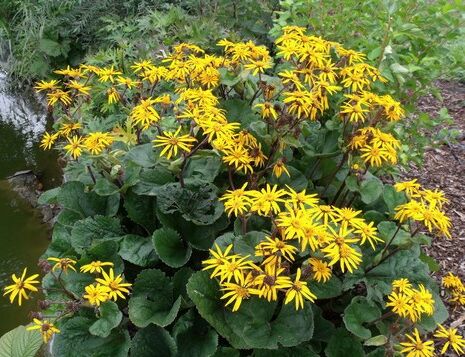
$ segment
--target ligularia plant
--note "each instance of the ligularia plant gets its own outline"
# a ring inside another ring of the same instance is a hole
[[[429,190],[415,181],[386,184],[398,160],[397,153],[402,144],[395,136],[395,125],[405,114],[398,101],[381,91],[386,80],[377,68],[365,62],[365,55],[307,33],[303,27],[285,27],[272,50],[250,42],[218,41],[218,53],[207,53],[196,45],[183,43],[173,47],[170,53],[129,63],[91,63],[56,71],[60,78],[37,83],[36,90],[45,93],[54,119],[53,130],[44,135],[41,145],[46,151],[56,147],[67,161],[64,185],[43,194],[40,202],[60,205],[63,209],[56,219],[52,241],[42,260],[44,300],[31,328],[41,331],[45,342],[54,339],[52,349],[55,356],[75,355],[148,356],[156,355],[199,356],[245,355],[262,356],[270,349],[282,355],[362,356],[401,353],[411,356],[432,356],[435,349],[463,351],[463,337],[440,325],[448,315],[429,272],[435,262],[420,250],[432,240],[422,232],[449,239],[451,223],[445,212],[448,203],[442,192]],[[26,279],[26,271],[4,290],[13,302],[37,291],[37,274]],[[462,293],[450,277],[447,283],[455,295]],[[446,344],[440,342],[453,334]]]

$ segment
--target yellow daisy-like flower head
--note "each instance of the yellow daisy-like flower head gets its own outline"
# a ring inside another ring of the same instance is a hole
[[[403,348],[400,352],[406,354],[406,357],[434,357],[434,342],[430,340],[424,341],[420,338],[419,332],[417,328],[415,328],[412,335],[406,334],[407,340],[406,342],[401,342],[400,344]]]
[[[60,269],[65,273],[70,269],[74,271],[76,271],[75,267],[73,266],[76,264],[76,260],[70,259],[71,258],[66,258],[49,257],[47,260],[55,263],[52,269],[52,271],[56,271],[54,270]]]
[[[54,334],[59,333],[60,333],[60,330],[51,322],[47,320],[41,320],[34,318],[33,321],[34,324],[32,326],[28,326],[25,330],[40,330],[44,343],[46,343],[51,339]]]
[[[96,285],[92,284],[85,287],[85,293],[82,297],[87,300],[91,305],[100,306],[101,303],[109,300],[110,298],[110,289],[108,286],[97,284]]]
[[[164,131],[163,135],[159,135],[153,142],[155,147],[163,147],[162,151],[160,152],[160,156],[164,156],[168,159],[177,155],[179,151],[190,152],[196,139],[188,134],[184,135],[179,135],[182,128],[181,126],[173,133]]]
[[[310,290],[307,285],[307,282],[300,280],[301,276],[301,270],[302,269],[298,268],[296,274],[294,282],[292,282],[292,286],[287,290],[286,295],[284,302],[286,304],[294,300],[295,304],[295,309],[298,310],[304,307],[304,299],[314,302],[317,297]]]
[[[23,272],[21,277],[19,278],[14,274],[12,275],[12,279],[14,283],[5,287],[3,296],[10,294],[10,303],[13,303],[16,297],[18,297],[18,303],[20,307],[23,299],[28,299],[29,297],[26,291],[36,292],[39,290],[33,285],[41,283],[37,280],[34,280],[40,275],[36,274],[29,277],[26,277],[27,272],[27,268],[24,268]]]
[[[108,266],[112,268],[114,264],[111,262],[102,262],[98,260],[99,261],[92,261],[91,263],[84,265],[80,268],[80,271],[84,273],[100,273],[103,271],[103,267]]]
[[[465,353],[464,348],[465,350],[465,340],[462,336],[458,334],[456,328],[451,328],[447,329],[439,323],[438,327],[434,335],[434,336],[444,341],[444,345],[441,350],[441,354],[445,354],[448,349],[451,348],[459,355],[463,355]]]
[[[108,288],[108,293],[109,299],[116,301],[118,297],[125,299],[124,293],[129,295],[129,289],[133,284],[123,282],[123,278],[121,274],[116,276],[112,268],[110,268],[108,275],[104,270],[102,273],[103,278],[97,278],[96,281],[97,282]]]

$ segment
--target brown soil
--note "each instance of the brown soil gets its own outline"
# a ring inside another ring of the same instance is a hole
[[[461,132],[456,143],[447,143],[436,148],[428,149],[425,156],[424,165],[420,167],[413,165],[403,171],[403,179],[416,179],[426,188],[431,189],[437,188],[443,190],[450,201],[446,209],[448,215],[451,219],[453,227],[451,231],[453,239],[449,240],[437,238],[433,239],[432,246],[425,249],[429,255],[435,258],[441,266],[440,271],[435,274],[438,281],[450,271],[460,276],[465,284],[465,84],[451,81],[440,81],[436,84],[442,94],[442,100],[436,98],[431,95],[426,96],[419,101],[419,109],[435,116],[442,107],[446,107],[455,122],[449,127],[457,129]],[[446,324],[451,324],[460,329],[463,334],[465,330],[465,307],[454,308],[450,306],[450,317]]]

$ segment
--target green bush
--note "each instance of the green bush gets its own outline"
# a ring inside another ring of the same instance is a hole
[[[305,28],[287,27],[277,41],[273,57],[266,47],[247,42],[220,41],[224,55],[209,54],[194,44],[178,44],[164,57],[130,63],[123,68],[86,64],[57,71],[61,80],[40,81],[35,88],[45,92],[54,117],[54,133],[46,133],[42,141],[43,149],[57,148],[67,160],[64,185],[42,194],[39,202],[61,205],[49,247],[39,265],[45,274],[41,282],[46,296],[29,329],[41,330],[45,343],[53,337],[53,355],[169,356],[278,355],[374,356],[412,349],[432,353],[432,340],[416,346],[404,338],[405,331],[430,333],[448,317],[436,284],[429,274],[438,265],[420,249],[431,241],[420,229],[449,238],[450,221],[442,210],[447,200],[441,192],[421,188],[415,181],[390,185],[381,180],[397,162],[400,143],[388,130],[393,122],[402,120],[403,109],[390,95],[376,95],[376,83],[385,80],[376,68],[365,63],[363,54],[305,33]],[[28,298],[39,282],[25,273],[5,289],[11,300]]]

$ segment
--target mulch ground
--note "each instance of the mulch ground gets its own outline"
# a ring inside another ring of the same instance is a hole
[[[435,258],[441,266],[441,270],[434,275],[439,280],[450,271],[460,276],[465,283],[465,83],[449,81],[440,81],[436,84],[441,93],[442,98],[438,99],[429,94],[420,100],[419,104],[420,110],[427,112],[431,115],[436,115],[442,107],[446,107],[455,122],[448,127],[458,129],[461,133],[456,143],[447,143],[435,148],[428,149],[422,166],[411,165],[403,171],[403,178],[407,180],[415,178],[426,188],[431,189],[437,188],[443,190],[450,201],[446,209],[448,215],[451,219],[453,227],[451,231],[453,239],[449,240],[434,238],[432,246],[425,249],[429,255]],[[458,327],[461,332],[465,333],[465,307],[455,308],[449,305],[451,317],[446,323]]]

